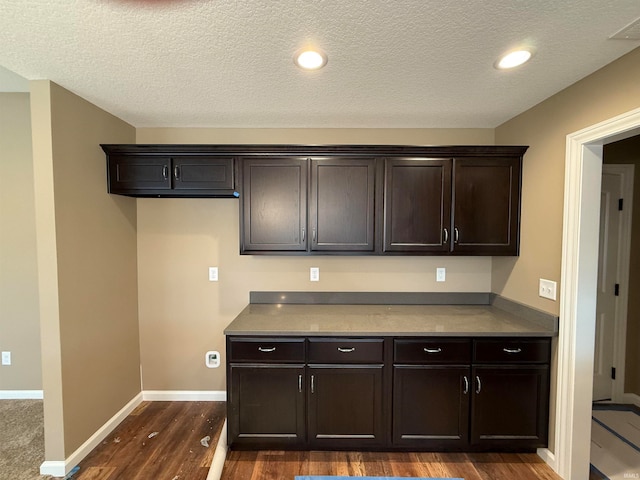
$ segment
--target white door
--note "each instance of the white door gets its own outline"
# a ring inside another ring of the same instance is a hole
[[[623,188],[623,177],[619,174],[606,172],[606,165],[602,176],[598,270],[595,349],[594,364],[593,401],[612,399],[613,386],[612,371],[614,364],[614,347],[617,298],[615,290],[618,279],[618,260],[621,212],[619,208],[619,200],[622,196]]]

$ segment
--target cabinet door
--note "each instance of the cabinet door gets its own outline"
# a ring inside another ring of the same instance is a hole
[[[504,158],[467,158],[454,160],[454,216],[453,253],[485,255],[518,255],[519,245],[521,158],[506,157]]]
[[[229,419],[229,430],[228,437],[230,445],[240,445],[264,448],[271,447],[297,446],[305,443],[305,414],[304,369],[303,365],[230,365]]]
[[[223,190],[227,189],[230,190],[234,188],[233,157],[213,157],[191,156],[180,156],[171,158],[173,167],[172,172],[174,189],[191,190],[214,190],[218,189]]]
[[[350,159],[328,158],[326,159],[311,159],[311,187],[310,208],[311,250],[374,251],[374,217],[375,159]]]
[[[282,251],[305,251],[307,247],[306,223],[307,219],[307,184],[308,162],[303,158],[267,158],[263,159],[242,159],[242,171],[243,187],[240,198],[241,202],[241,253],[252,253]]]
[[[448,252],[451,240],[451,159],[403,159],[399,158],[385,160],[384,239],[384,252]]]
[[[167,157],[141,156],[132,156],[110,155],[108,161],[108,192],[115,194],[131,194],[152,190],[160,190],[162,191],[171,189],[171,177],[170,173],[171,165],[171,159]]]
[[[393,397],[393,444],[420,448],[442,448],[466,445],[468,441],[469,417],[470,367],[460,366],[423,366],[394,366]]]
[[[356,448],[367,446],[382,445],[384,440],[383,429],[382,380],[383,366],[315,366],[308,366],[309,386],[308,429],[310,445],[319,448]]]
[[[534,448],[547,446],[549,388],[548,365],[530,366],[512,366],[474,366],[472,370],[473,382],[473,391],[471,415],[471,440],[472,444],[490,447],[521,448]]]

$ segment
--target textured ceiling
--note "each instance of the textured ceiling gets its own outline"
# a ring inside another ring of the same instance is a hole
[[[286,127],[495,127],[640,45],[639,40],[614,40],[607,38],[640,17],[639,0],[449,0],[312,0],[0,0],[0,65],[28,79],[50,79],[136,126]],[[318,72],[304,72],[293,65],[292,54],[307,43],[319,46],[329,55],[328,65]],[[500,72],[492,67],[498,55],[524,43],[536,49],[533,61],[516,71]]]

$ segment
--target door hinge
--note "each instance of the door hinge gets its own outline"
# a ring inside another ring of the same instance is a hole
[[[614,294],[615,296],[619,296],[619,293],[620,285],[616,283],[614,287]]]
[[[616,379],[616,369],[617,368],[613,367],[611,369],[611,377],[612,379]]]
[[[618,210],[621,211],[623,210],[623,198],[620,198],[618,202]]]

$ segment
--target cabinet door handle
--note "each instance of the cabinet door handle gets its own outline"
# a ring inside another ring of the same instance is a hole
[[[164,181],[165,180],[167,180],[168,176],[168,170],[169,170],[167,165],[164,165],[163,168],[162,173]]]
[[[267,353],[272,352],[276,350],[276,347],[258,347],[258,349],[260,352],[264,352]]]
[[[302,393],[302,375],[301,373],[298,377],[298,389],[299,393]]]
[[[305,232],[306,234],[305,229],[306,228],[302,228],[302,242],[305,242],[306,237]]]
[[[482,388],[481,381],[479,376],[476,376],[476,394],[478,394],[480,393]]]
[[[454,230],[454,243],[458,243],[459,241],[459,231],[457,227],[455,227]]]
[[[431,354],[441,353],[442,351],[443,350],[439,347],[435,348],[431,348],[425,347],[423,348],[424,352]]]
[[[316,230],[314,227],[312,230],[312,241],[315,242],[316,240]]]
[[[505,353],[514,354],[521,353],[521,348],[517,348],[513,349],[507,348],[506,347],[502,349]]]
[[[464,377],[463,375],[464,387],[463,394],[466,395],[469,393],[469,381],[466,375]]]
[[[443,230],[444,240],[443,238],[443,243],[447,244],[446,243],[448,242],[449,236],[448,230],[449,229],[445,228]]]
[[[175,166],[174,169],[174,176],[176,180],[180,178],[180,168],[177,166]]]
[[[315,376],[313,375],[311,375],[310,385],[311,387],[311,393],[314,394],[315,392]]]
[[[340,352],[345,353],[350,353],[354,351],[355,351],[355,347],[348,348],[338,347],[337,346],[337,350]]]

